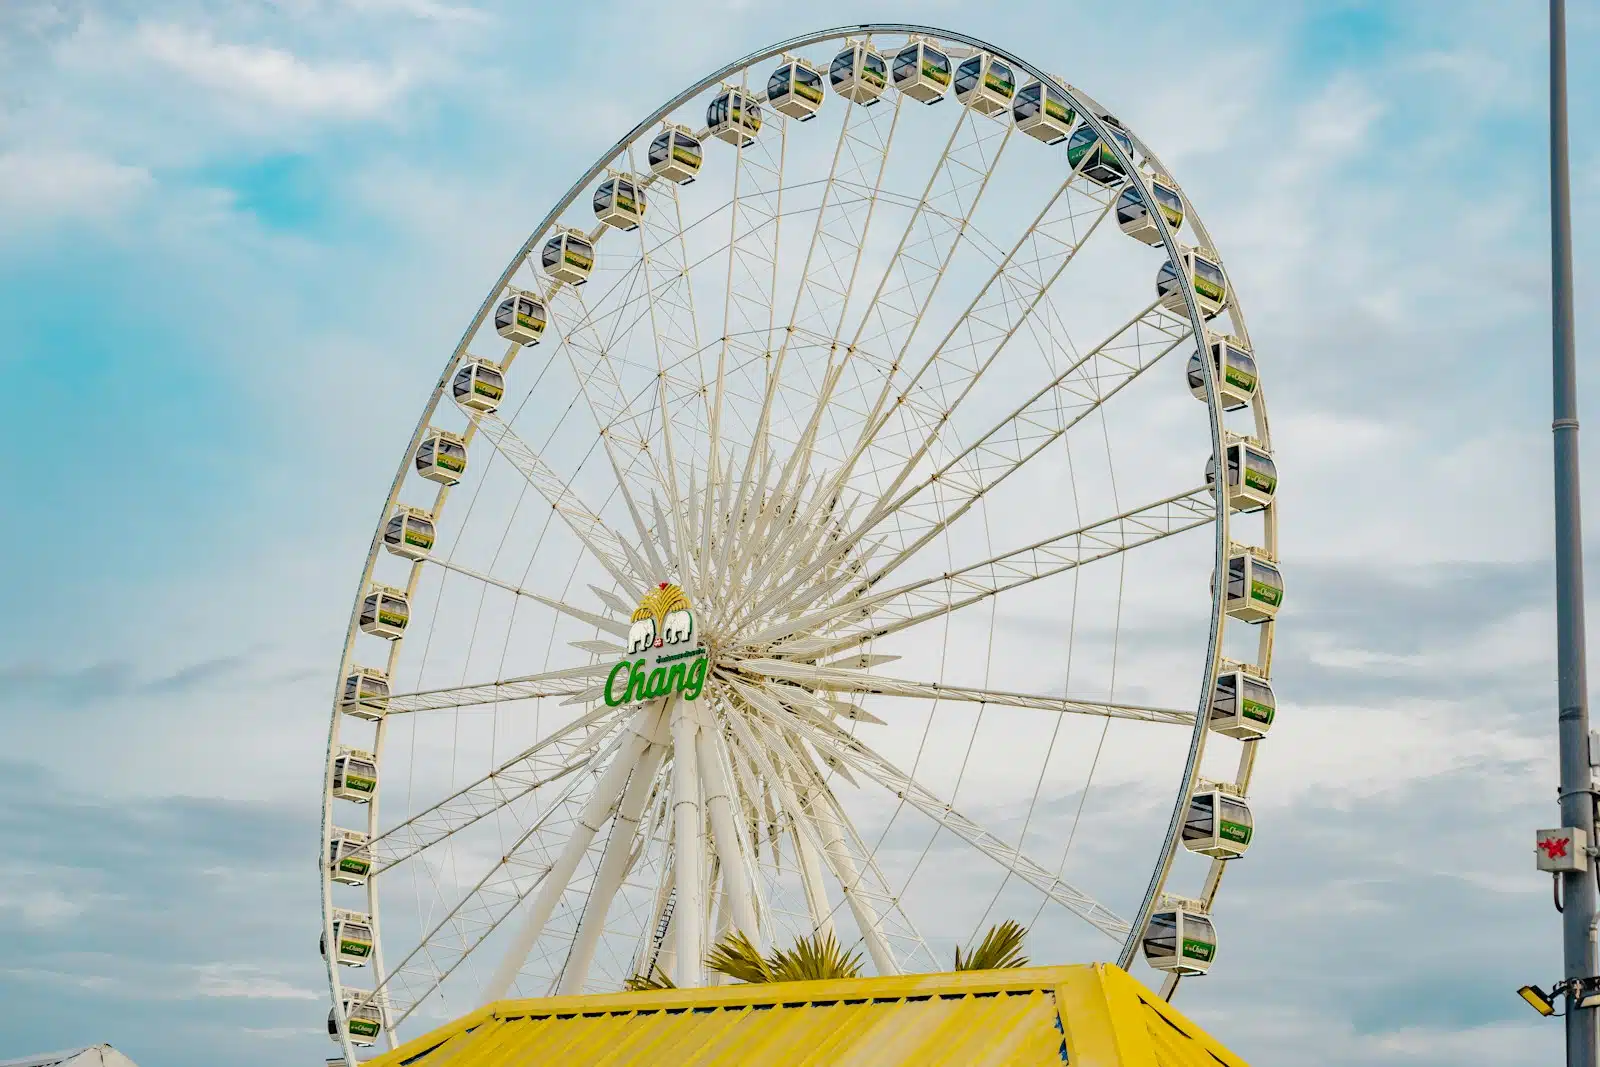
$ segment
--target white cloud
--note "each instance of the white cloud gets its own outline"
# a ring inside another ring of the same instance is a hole
[[[273,976],[252,964],[208,963],[196,967],[197,977],[195,992],[200,997],[223,998],[315,1000],[320,998],[321,992],[296,986]]]
[[[286,50],[218,41],[207,32],[176,25],[141,25],[133,40],[136,48],[149,58],[215,92],[289,114],[359,119],[382,113],[396,101],[412,79],[405,67],[381,68],[365,62],[314,63]]]
[[[0,153],[0,218],[10,220],[13,225],[33,224],[65,217],[104,219],[118,214],[145,193],[153,182],[148,171],[70,149],[37,148]]]

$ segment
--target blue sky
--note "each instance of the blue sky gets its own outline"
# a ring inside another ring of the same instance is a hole
[[[292,0],[233,3],[14,0],[0,11],[0,398],[15,457],[0,532],[10,556],[0,650],[0,1056],[108,1039],[145,1065],[313,1062],[325,1049],[313,852],[327,697],[358,566],[400,450],[443,360],[506,259],[550,204],[604,147],[679,86],[740,53],[813,27],[896,17],[964,30],[1031,57],[1118,110],[1183,178],[1249,301],[1256,344],[1278,353],[1271,391],[1296,592],[1277,671],[1287,707],[1259,793],[1276,829],[1225,893],[1237,933],[1217,974],[1185,988],[1183,1005],[1254,1062],[1508,1065],[1553,1056],[1558,1026],[1534,1020],[1510,990],[1558,974],[1556,919],[1528,856],[1528,831],[1552,818],[1546,211],[1542,6],[1523,3],[1146,4],[1143,23],[1103,4],[711,5],[456,5],[439,0]],[[1587,61],[1600,47],[1600,4],[1571,4],[1580,370],[1585,412],[1600,404],[1597,332],[1600,85]],[[1600,477],[1594,434],[1584,461]]]

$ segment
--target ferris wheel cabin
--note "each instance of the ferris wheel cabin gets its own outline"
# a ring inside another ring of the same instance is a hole
[[[580,285],[588,280],[595,262],[593,244],[582,230],[567,228],[559,231],[548,239],[541,250],[541,265],[547,275],[569,285]]]
[[[346,995],[342,999],[351,1044],[358,1047],[372,1047],[383,1033],[383,1021],[381,1009],[366,996]],[[336,1041],[340,1040],[337,1015],[334,1009],[330,1008],[327,1025],[329,1036]]]
[[[1244,855],[1253,835],[1253,818],[1250,808],[1243,798],[1219,789],[1197,791],[1192,797],[1182,832],[1182,843],[1188,851],[1213,858],[1228,860]]]
[[[834,58],[829,69],[830,81],[835,93],[850,101],[867,107],[880,99],[888,80],[888,62],[882,55],[866,44],[851,42]]]
[[[375,943],[368,914],[341,909],[333,909],[333,940],[335,947],[335,962],[343,966],[360,967],[366,966],[372,955]],[[327,958],[327,945],[324,937],[319,946],[323,958]]]
[[[449,486],[459,483],[466,468],[467,460],[466,443],[462,437],[447,431],[431,429],[419,444],[415,457],[415,468],[425,478]]]
[[[703,151],[700,141],[685,127],[669,124],[653,139],[648,149],[647,158],[652,174],[680,185],[687,185],[694,181],[703,162]]]
[[[1102,139],[1092,126],[1083,123],[1072,135],[1067,145],[1067,159],[1069,167],[1103,187],[1117,187],[1126,180],[1126,171],[1112,148]],[[1103,119],[1111,128],[1112,135],[1131,157],[1133,151],[1132,142],[1110,117]]]
[[[1230,554],[1227,575],[1225,609],[1229,616],[1248,623],[1262,622],[1275,617],[1281,605],[1284,593],[1284,584],[1279,570],[1261,549],[1235,546]]]
[[[1211,354],[1223,410],[1233,411],[1248,406],[1254,395],[1258,380],[1258,370],[1251,351],[1235,337],[1208,333],[1207,346]],[[1204,374],[1199,351],[1190,355],[1186,369],[1189,387],[1193,395],[1202,400],[1206,398]]]
[[[1270,684],[1263,678],[1241,668],[1237,668],[1218,674],[1207,723],[1214,732],[1243,741],[1259,740],[1266,735],[1275,718],[1275,696]]]
[[[364,886],[373,866],[367,835],[359,831],[335,827],[331,832],[328,844],[328,862],[331,881],[350,886]]]
[[[335,759],[332,771],[332,794],[335,798],[360,803],[369,803],[376,792],[378,777],[376,758],[372,752],[341,746],[339,754]]]
[[[746,96],[741,90],[729,87],[722,90],[710,103],[707,110],[707,125],[712,135],[736,147],[744,147],[754,142],[762,126],[762,118],[760,106]]]
[[[592,203],[596,217],[604,225],[625,231],[637,229],[647,208],[643,191],[631,176],[613,175],[604,180],[596,189]]]
[[[360,629],[368,634],[390,640],[395,640],[401,637],[409,620],[409,606],[404,592],[387,586],[376,585],[371,587],[363,602],[359,617]]]
[[[500,336],[508,341],[525,347],[537,344],[547,324],[545,308],[534,296],[519,292],[501,301],[495,312],[495,327]]]
[[[1148,245],[1159,246],[1162,240],[1155,217],[1149,210],[1140,187],[1135,183],[1124,190],[1117,201],[1115,210],[1118,223],[1123,232]],[[1165,219],[1170,230],[1175,233],[1180,229],[1184,218],[1184,202],[1181,194],[1175,185],[1158,176],[1148,175],[1147,179],[1157,210]]]
[[[1271,504],[1277,481],[1276,467],[1268,451],[1243,441],[1234,441],[1225,447],[1227,474],[1227,496],[1230,509],[1240,512],[1252,512],[1260,510]],[[1207,487],[1215,485],[1215,460],[1208,458],[1206,468]]]
[[[898,52],[892,64],[891,75],[894,86],[907,97],[925,104],[933,104],[943,99],[952,82],[952,65],[949,56],[926,41],[913,41]]]
[[[491,413],[497,409],[505,394],[505,382],[503,370],[500,365],[484,359],[470,359],[460,364],[452,383],[452,395],[458,405],[478,412]]]
[[[1003,112],[1010,107],[1017,92],[1016,74],[1008,64],[986,53],[981,52],[965,58],[957,67],[953,84],[957,100],[981,114],[992,115]]]
[[[1152,968],[1182,975],[1198,975],[1206,973],[1212,964],[1217,946],[1215,929],[1209,917],[1195,906],[1179,905],[1158,910],[1152,914],[1142,940],[1143,953]]]
[[[1018,130],[1047,144],[1057,144],[1069,136],[1076,121],[1076,113],[1063,95],[1041,82],[1032,82],[1019,91],[1012,106],[1013,121]]]
[[[772,72],[767,85],[767,102],[779,113],[802,122],[813,119],[825,99],[822,75],[807,62],[801,59],[786,57],[784,61]]]
[[[383,546],[393,555],[412,561],[426,558],[436,540],[435,526],[431,514],[421,509],[399,504],[384,527]]]
[[[1180,256],[1184,269],[1183,273],[1192,281],[1192,288],[1202,316],[1208,319],[1220,313],[1227,304],[1228,294],[1228,283],[1220,262],[1212,253],[1187,246],[1180,246]],[[1163,307],[1180,315],[1187,315],[1187,306],[1178,268],[1169,259],[1159,270],[1156,289]]]
[[[383,718],[386,712],[390,691],[387,675],[381,670],[365,667],[354,667],[346,677],[340,694],[339,707],[342,712],[358,718],[375,721]]]

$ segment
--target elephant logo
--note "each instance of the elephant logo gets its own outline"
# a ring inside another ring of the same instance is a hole
[[[694,635],[693,616],[687,596],[678,585],[662,581],[643,598],[632,616],[629,634],[629,654],[633,655],[686,643],[692,640]]]

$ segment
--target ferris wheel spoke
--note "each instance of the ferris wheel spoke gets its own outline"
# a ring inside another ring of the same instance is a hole
[[[721,721],[726,724],[737,744],[741,757],[757,772],[764,787],[766,820],[771,829],[769,841],[775,851],[780,833],[787,830],[794,847],[812,932],[825,937],[835,933],[831,908],[828,903],[815,827],[808,821],[799,821],[794,814],[799,808],[785,775],[780,772],[767,740],[769,732],[763,729],[758,736],[758,725],[748,713],[748,706],[720,695]]]
[[[628,625],[615,619],[581,609],[561,601],[529,590],[512,583],[461,565],[450,559],[429,554],[420,558],[423,562],[504,590],[536,602],[576,620],[618,637],[627,637],[629,629]]]
[[[534,794],[538,790],[567,777],[614,752],[624,738],[622,715],[610,708],[591,713],[556,731],[519,755],[498,765],[494,770],[375,837],[371,843],[376,874],[397,866],[483,819]]]
[[[871,530],[890,516],[921,531],[862,582],[863,589],[879,581],[962,516],[988,492],[1035,457],[1189,337],[1190,327],[1154,303],[1094,348],[943,466],[871,513],[861,524]]]
[[[728,681],[747,706],[761,713],[753,718],[753,725],[764,737],[753,754],[768,761],[785,807],[797,824],[804,828],[817,854],[840,887],[880,973],[901,973],[901,960],[890,947],[891,940],[905,944],[907,954],[931,954],[910,918],[905,914],[873,857],[811,761],[798,746],[792,711],[802,710],[764,687],[729,676]],[[832,729],[831,723],[819,718],[809,723],[814,734]]]
[[[657,743],[646,746],[630,775],[611,823],[611,827],[556,991],[558,995],[582,993],[612,903],[621,888],[635,855],[633,847],[641,819],[654,787],[664,748]]]
[[[396,1022],[403,1021],[435,991],[487,940],[528,894],[541,884],[551,868],[549,849],[573,823],[587,798],[589,781],[581,779],[569,783],[560,796],[506,848],[492,867],[427,931],[417,945],[391,970],[377,990],[388,993],[393,1006],[400,1011]]]
[[[641,546],[654,573],[663,570],[639,504],[656,485],[668,484],[669,478],[656,458],[651,427],[628,397],[636,393],[654,400],[659,392],[659,366],[636,368],[635,384],[624,383],[617,340],[600,337],[595,317],[588,313],[577,287],[562,287],[548,304],[549,318],[562,332],[561,350],[566,352],[581,393],[594,418],[606,454]],[[632,272],[648,294],[650,287],[643,259]]]
[[[569,529],[592,556],[631,597],[638,598],[650,578],[634,573],[623,539],[605,524],[598,514],[586,506],[560,477],[495,414],[472,412],[471,419],[480,431],[562,518]]]
[[[830,749],[837,757],[1007,869],[1111,938],[1121,941],[1129,932],[1129,924],[1088,894],[1072,886],[966,816],[855,737],[838,738],[821,732],[803,720],[792,720],[795,732],[805,737],[813,747]]]
[[[747,644],[754,647],[773,642],[775,651],[797,655],[835,653],[877,637],[923,623],[1004,592],[1214,522],[1215,514],[1213,492],[1204,487],[1157,501],[950,572],[866,596],[848,596],[829,607],[794,618],[780,620],[750,635]]]
[[[755,659],[738,662],[739,669],[774,679],[799,683],[812,689],[832,692],[991,704],[1060,713],[1192,726],[1195,718],[1193,711],[1091,701],[883,677],[853,668],[800,663],[792,661]]]
[[[685,550],[688,543],[682,516],[686,500],[679,478],[674,421],[686,426],[685,440],[692,444],[696,435],[705,435],[709,423],[706,407],[706,378],[678,188],[675,183],[665,182],[665,196],[655,194],[656,203],[666,200],[666,224],[662,226],[663,208],[646,213],[639,230],[653,345],[656,354],[658,421],[666,475],[663,485],[673,523],[670,533],[658,506],[655,516],[662,541],[675,559],[677,573],[690,584],[689,595],[696,595]],[[685,379],[683,368],[695,370]]]
[[[879,973],[902,973],[905,962],[926,965],[934,959],[921,935],[890,888],[874,856],[817,768],[791,731],[787,745],[794,758],[790,765],[796,797],[804,818],[811,820],[824,844],[823,856],[835,880],[839,883]],[[901,944],[903,953],[897,957],[890,943]],[[820,755],[829,749],[815,748]],[[888,957],[888,968],[881,957]]]
[[[780,402],[788,425],[804,426],[798,437],[808,445],[814,441],[834,383],[838,356],[836,342],[862,260],[902,102],[898,95],[890,108],[846,107],[840,129],[784,334],[774,362],[759,424],[759,439],[765,448],[775,402]],[[783,374],[791,347],[795,350],[794,364],[809,380],[797,388],[785,386]],[[776,491],[781,493],[794,471],[787,467]],[[791,462],[807,450],[798,444],[791,452]],[[813,364],[821,368],[822,380],[816,379]]]
[[[632,717],[625,742],[603,772],[576,820],[559,856],[552,865],[532,903],[523,909],[526,913],[501,962],[484,987],[483,1002],[488,1003],[505,997],[512,987],[561,898],[565,894],[581,860],[588,850],[599,830],[620,802],[629,776],[650,747],[663,744],[664,710],[658,701],[641,708]]]
[[[1011,124],[980,115],[976,110],[963,108],[895,251],[859,321],[849,349],[879,350],[901,364],[962,240],[1015,127]],[[867,424],[875,421],[892,395],[894,375],[885,378]]]
[[[953,415],[1020,330],[1033,325],[1036,310],[1110,212],[1117,196],[1074,170],[1056,190],[936,346],[900,389],[894,406],[885,412],[869,437],[880,463],[900,462],[881,494],[891,500],[950,426]],[[916,412],[920,422],[907,426],[907,417]],[[1046,331],[1046,338],[1058,345],[1053,333]],[[875,477],[877,469],[862,472]]]
[[[712,407],[706,477],[706,521],[708,530],[715,514],[715,491],[727,482],[730,457],[724,454],[725,419],[733,412],[727,402],[730,391],[747,399],[761,396],[766,387],[768,355],[773,351],[772,333],[776,325],[775,301],[788,123],[779,122],[775,154],[772,137],[759,138],[736,148],[732,197],[729,203],[729,225],[721,334]],[[754,426],[744,426],[742,440],[755,443]],[[709,552],[702,552],[702,566],[709,570]],[[747,369],[760,365],[759,379]]]
[[[398,694],[389,697],[386,713],[392,715],[452,709],[512,700],[554,697],[578,697],[595,688],[594,679],[606,676],[614,665],[602,662],[582,665],[492,682]]]

